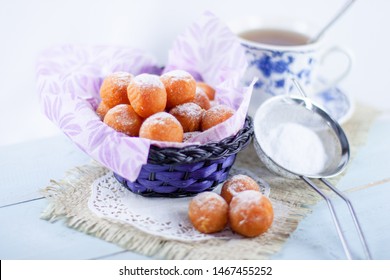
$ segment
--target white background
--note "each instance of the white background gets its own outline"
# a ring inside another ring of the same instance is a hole
[[[61,44],[104,44],[127,45],[144,49],[154,54],[160,63],[164,64],[167,58],[167,52],[174,38],[206,10],[210,10],[227,23],[249,16],[264,17],[288,17],[312,22],[319,26],[325,24],[343,4],[344,0],[267,0],[212,1],[208,0],[189,1],[171,0],[139,0],[135,1],[125,0],[88,0],[84,1],[76,0],[59,1],[39,0],[34,1],[22,0],[0,0],[0,146],[61,133],[42,114],[40,110],[35,87],[35,62],[40,52],[49,47]],[[390,99],[388,91],[388,83],[390,79],[389,61],[390,43],[388,28],[390,24],[390,1],[382,0],[358,0],[351,9],[326,35],[326,40],[345,46],[351,50],[355,58],[352,72],[339,86],[356,100],[373,105],[382,109],[390,109]]]

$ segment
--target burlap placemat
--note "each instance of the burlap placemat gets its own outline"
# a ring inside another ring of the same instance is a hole
[[[156,258],[163,259],[267,259],[273,254],[279,251],[285,241],[296,228],[298,224],[311,210],[311,206],[322,199],[301,180],[289,180],[271,174],[258,159],[252,145],[238,155],[235,166],[249,170],[268,182],[271,187],[270,199],[286,208],[285,215],[275,221],[269,231],[259,237],[235,240],[214,239],[205,241],[189,242],[183,242],[168,240],[142,232],[130,225],[98,217],[88,209],[88,200],[91,191],[90,187],[94,180],[107,173],[107,169],[95,163],[75,168],[69,171],[63,180],[57,181],[51,180],[51,185],[42,190],[43,195],[48,199],[48,205],[42,214],[42,218],[53,222],[63,218],[67,226],[116,244],[128,250]],[[350,142],[352,159],[360,145],[364,143],[370,127],[378,112],[369,107],[359,105],[351,119],[343,126]],[[331,180],[335,185],[342,175]]]

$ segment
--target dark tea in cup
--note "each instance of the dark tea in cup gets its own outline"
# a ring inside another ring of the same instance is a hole
[[[304,45],[308,43],[309,37],[300,33],[292,31],[279,29],[270,29],[272,28],[267,29],[255,29],[246,31],[237,35],[243,39],[254,42],[263,44],[281,46],[295,46]]]

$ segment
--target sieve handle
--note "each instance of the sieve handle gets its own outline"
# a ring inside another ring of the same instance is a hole
[[[304,176],[300,177],[321,196],[324,198],[330,211],[334,223],[341,242],[345,253],[348,259],[353,259],[346,239],[342,231],[339,220],[336,214],[334,206],[330,198],[320,189],[308,178]],[[350,200],[340,191],[335,187],[327,180],[323,178],[320,178],[321,183],[322,182],[343,200],[345,201],[348,207],[354,223],[355,227],[357,231],[362,245],[367,259],[372,259],[372,256],[368,246],[360,224],[353,206]]]
[[[336,214],[334,206],[330,198],[320,189],[308,178],[304,176],[300,177],[321,196],[325,199],[326,202],[329,209],[339,237],[343,247],[345,253],[348,259],[351,260],[352,256],[346,239],[341,229],[340,223],[338,218]]]
[[[353,220],[354,224],[359,236],[361,242],[364,249],[365,254],[367,258],[368,259],[372,259],[372,256],[367,244],[367,242],[362,230],[360,224],[353,206],[350,200],[327,180],[323,178],[319,179],[328,187],[334,192],[342,199],[346,202],[347,205]]]

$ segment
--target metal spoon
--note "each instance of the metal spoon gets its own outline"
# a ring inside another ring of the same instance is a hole
[[[330,27],[347,11],[356,0],[349,0],[341,9],[331,20],[331,21],[327,23],[319,33],[315,36],[309,39],[308,43],[313,43],[319,40]]]

